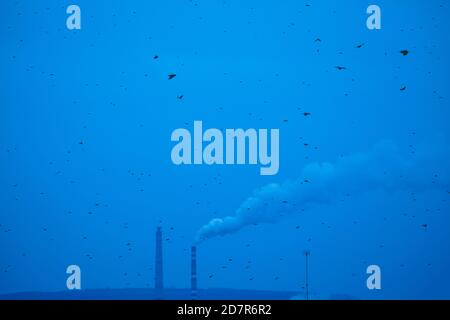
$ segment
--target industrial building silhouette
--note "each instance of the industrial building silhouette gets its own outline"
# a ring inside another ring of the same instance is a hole
[[[191,247],[190,264],[190,289],[168,289],[164,288],[163,255],[163,235],[162,226],[156,227],[155,240],[154,283],[154,295],[155,299],[212,299],[287,299],[295,295],[298,295],[298,292],[284,292],[262,291],[245,290],[225,289],[207,289],[199,290],[197,282],[197,248],[195,245]]]
[[[155,262],[154,287],[157,298],[162,299],[164,298],[164,284],[163,261],[163,252],[162,231],[162,227],[158,226],[156,230],[155,239]],[[196,246],[192,246],[191,249],[191,298],[196,300],[197,296],[197,264],[196,260],[197,254],[197,250]]]
[[[161,226],[157,226],[155,234],[154,288],[140,288],[94,289],[68,290],[53,292],[23,292],[0,295],[0,299],[26,300],[30,299],[35,300],[44,299],[55,300],[76,300],[80,299],[87,300],[190,300],[249,300],[284,300],[299,296],[300,292],[286,291],[249,290],[226,288],[210,288],[202,289],[198,288],[197,277],[198,277],[197,258],[198,251],[196,246],[191,246],[190,263],[190,288],[164,288],[164,271],[163,230]]]

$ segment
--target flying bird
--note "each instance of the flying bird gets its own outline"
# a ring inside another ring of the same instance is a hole
[[[168,76],[168,80],[170,80],[176,77],[176,74],[169,74]]]
[[[401,50],[400,53],[404,56],[408,55],[409,53],[409,51],[407,50]]]

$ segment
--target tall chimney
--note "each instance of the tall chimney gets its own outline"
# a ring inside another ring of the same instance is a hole
[[[161,295],[164,287],[163,286],[163,259],[162,238],[162,232],[161,227],[157,227],[156,234],[155,260],[155,276],[154,280],[155,288],[157,292],[157,295]]]
[[[194,301],[197,297],[197,270],[196,255],[197,249],[196,251],[196,246],[192,246],[191,249],[191,296]]]

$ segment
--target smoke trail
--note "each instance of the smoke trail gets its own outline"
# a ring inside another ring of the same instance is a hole
[[[449,186],[450,177],[449,168],[450,158],[445,144],[435,150],[431,150],[428,146],[422,154],[415,151],[414,155],[402,156],[396,146],[388,141],[383,141],[364,153],[357,153],[337,159],[334,163],[327,162],[321,163],[312,163],[303,168],[301,175],[296,181],[288,181],[282,184],[270,184],[254,191],[252,196],[247,198],[236,211],[235,215],[213,219],[199,229],[196,240],[198,243],[216,236],[221,236],[234,233],[247,226],[259,223],[274,223],[287,215],[300,212],[312,206],[323,203],[330,203],[342,197],[381,188],[385,190],[392,190],[407,189],[417,191],[429,186],[445,188]]]

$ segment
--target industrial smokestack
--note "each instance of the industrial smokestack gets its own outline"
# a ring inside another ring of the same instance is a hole
[[[157,291],[157,295],[161,295],[164,287],[163,284],[163,259],[162,238],[162,232],[161,227],[157,227],[156,234],[155,260],[155,290]]]
[[[197,297],[197,272],[196,253],[196,246],[192,246],[191,249],[191,296],[194,301]]]

